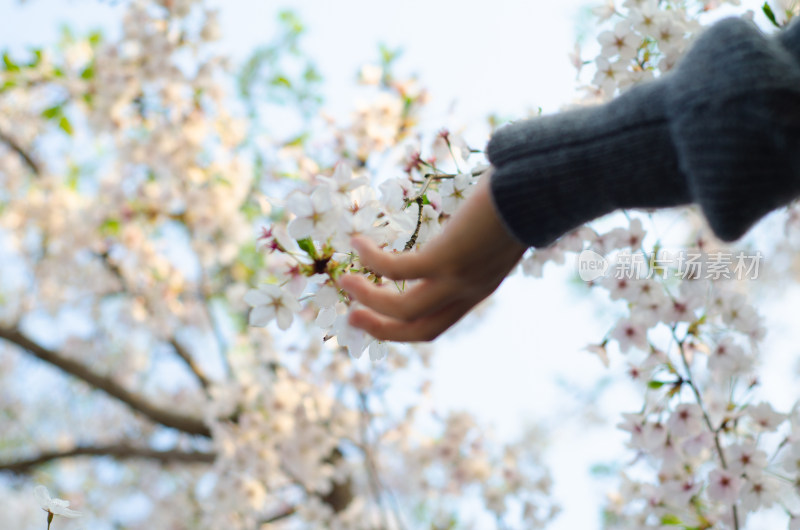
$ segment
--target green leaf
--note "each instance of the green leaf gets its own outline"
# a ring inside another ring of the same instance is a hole
[[[384,67],[389,66],[393,62],[400,56],[401,52],[400,48],[392,50],[384,44],[379,44],[379,52],[381,57],[381,61]]]
[[[19,72],[20,68],[11,58],[9,54],[6,51],[3,55],[3,62],[5,66],[6,71],[11,72]]]
[[[34,58],[29,62],[28,66],[32,68],[36,67],[37,66],[41,63],[42,59],[42,50],[40,49],[33,49],[32,52],[34,54]]]
[[[426,194],[422,196],[422,201],[423,205],[427,205],[431,204]]]
[[[62,105],[61,104],[45,109],[41,114],[43,118],[50,120],[54,119],[57,117],[62,115]]]
[[[281,24],[289,30],[293,35],[300,35],[306,30],[297,14],[291,10],[284,10],[279,13],[278,17]]]
[[[118,219],[114,218],[110,218],[103,222],[100,228],[101,232],[104,236],[116,236],[120,234],[121,228],[121,223]]]
[[[286,77],[282,75],[278,75],[273,78],[269,83],[273,86],[281,86],[286,88],[291,89],[292,85],[290,80]]]
[[[316,248],[314,244],[312,239],[310,237],[298,240],[297,241],[299,247],[307,253],[312,259],[317,260],[317,255]]]
[[[661,521],[661,525],[683,525],[679,517],[669,514],[662,516]]]
[[[67,135],[72,136],[74,132],[73,128],[70,121],[67,117],[62,115],[59,121],[59,126]]]
[[[308,65],[305,70],[303,74],[303,79],[308,83],[317,83],[322,81],[322,77],[318,70],[312,65]]]
[[[80,178],[80,168],[74,164],[70,164],[69,171],[67,177],[67,185],[70,190],[76,191],[78,187]]]
[[[776,17],[771,7],[768,2],[765,2],[763,6],[762,5],[762,10],[770,22],[774,25],[779,28],[782,26],[777,22]]]
[[[664,386],[666,383],[661,381],[657,381],[653,380],[653,381],[648,382],[647,386],[651,389],[658,389]]]
[[[100,30],[96,30],[89,34],[88,40],[91,46],[97,46],[102,40],[102,33]]]
[[[287,147],[302,147],[308,138],[308,133],[303,133],[291,139],[284,144]]]
[[[90,63],[82,72],[80,76],[82,79],[87,80],[91,80],[94,76],[94,63]]]

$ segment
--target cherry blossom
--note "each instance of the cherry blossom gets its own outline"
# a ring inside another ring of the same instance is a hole
[[[622,352],[628,352],[632,346],[641,350],[646,350],[648,346],[646,328],[644,324],[628,319],[621,319],[610,335],[617,341]]]
[[[55,498],[51,498],[49,492],[45,486],[39,485],[34,488],[34,495],[41,508],[48,513],[47,524],[49,529],[54,515],[70,518],[80,517],[81,513],[69,508],[70,502],[62,499]]]
[[[333,204],[330,189],[326,186],[317,186],[310,196],[299,194],[292,195],[287,202],[287,209],[297,216],[288,224],[288,234],[295,239],[303,239],[309,237],[313,237],[318,239],[327,237],[332,231],[332,223],[333,217],[332,212]]]
[[[709,476],[708,494],[711,499],[717,501],[724,503],[728,505],[732,505],[737,501],[742,484],[741,479],[727,471],[718,469],[711,472]]]
[[[631,30],[630,22],[623,20],[616,24],[613,31],[605,31],[598,36],[598,40],[602,47],[601,53],[603,57],[610,58],[617,56],[622,60],[629,60],[636,56],[638,46],[640,41]]]
[[[295,312],[299,311],[300,307],[295,298],[276,285],[265,285],[256,290],[251,290],[245,295],[244,300],[253,307],[250,316],[250,325],[264,327],[275,318],[281,330],[288,329],[292,322]]]

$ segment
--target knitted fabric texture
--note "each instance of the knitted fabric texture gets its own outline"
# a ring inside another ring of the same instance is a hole
[[[765,37],[752,23],[739,19],[725,19],[703,33],[673,72],[633,88],[607,104],[514,123],[498,130],[488,144],[488,156],[495,169],[491,183],[493,200],[502,220],[515,237],[529,246],[546,246],[571,229],[619,208],[652,208],[698,203],[716,235],[725,240],[736,240],[766,213],[800,195],[800,21],[774,37]]]

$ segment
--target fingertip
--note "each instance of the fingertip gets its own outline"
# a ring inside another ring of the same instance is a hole
[[[338,282],[339,287],[353,300],[358,299],[359,293],[365,281],[365,278],[352,274],[348,274],[341,277]]]
[[[348,324],[353,327],[367,331],[367,327],[369,323],[369,317],[368,312],[362,309],[355,309],[350,312],[348,316]]]
[[[358,327],[359,319],[358,315],[359,311],[357,310],[351,310],[348,315],[348,324],[354,327]]]
[[[355,276],[351,274],[343,274],[338,280],[338,286],[343,290],[349,293],[349,292],[352,287],[355,280]]]
[[[351,240],[351,245],[356,252],[359,262],[364,266],[370,269],[380,268],[382,251],[380,249],[374,242],[362,236],[354,236]]]
[[[359,236],[353,236],[350,241],[351,246],[354,248],[359,255],[369,252],[374,245],[374,243],[366,238]]]

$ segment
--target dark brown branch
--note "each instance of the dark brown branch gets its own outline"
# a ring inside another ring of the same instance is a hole
[[[422,222],[423,214],[423,199],[420,195],[415,201],[419,208],[418,213],[416,227],[414,232],[409,240],[404,247],[404,252],[413,249],[414,245],[415,245],[418,238]]]
[[[186,348],[185,348],[174,338],[169,341],[178,356],[182,359],[189,369],[193,372],[203,389],[207,390],[210,384],[209,380],[202,368],[196,363]]]
[[[0,472],[4,471],[19,474],[27,474],[37,467],[61,459],[77,457],[110,457],[117,460],[140,459],[152,460],[162,464],[177,463],[213,463],[216,457],[215,453],[199,452],[189,452],[177,450],[161,451],[121,443],[101,446],[83,446],[64,451],[50,451],[41,453],[34,457],[10,462],[0,463]]]
[[[210,430],[200,419],[176,413],[154,405],[140,395],[126,389],[110,377],[98,374],[80,362],[67,358],[36,343],[15,329],[0,327],[0,338],[16,345],[38,358],[54,366],[117,399],[156,423],[190,434],[211,437]]]
[[[5,143],[9,148],[20,156],[33,173],[37,175],[41,175],[40,165],[12,138],[0,130],[0,142]]]

